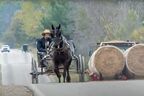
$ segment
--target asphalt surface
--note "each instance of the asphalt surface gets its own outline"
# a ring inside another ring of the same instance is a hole
[[[33,91],[34,89],[34,95],[37,96],[144,96],[144,80],[135,80],[131,81],[100,81],[94,82],[76,83],[60,83],[62,84],[54,83],[49,83],[49,85],[40,84],[36,85],[29,85],[29,89],[30,87]]]
[[[24,85],[31,84],[31,74],[30,76],[31,69],[31,65],[32,55],[29,53],[22,52],[22,51],[17,49],[13,49],[9,52],[6,52],[0,53],[0,59],[2,80],[2,84],[5,85]],[[43,76],[39,76],[39,83],[43,83],[42,84],[50,82],[50,78],[49,80],[48,76],[44,75]]]

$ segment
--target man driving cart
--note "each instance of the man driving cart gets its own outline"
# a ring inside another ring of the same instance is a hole
[[[38,53],[37,51],[38,59],[41,59],[39,61],[39,65],[38,66],[42,68],[43,67],[47,67],[48,65],[49,64],[44,64],[43,60],[42,59],[47,53],[47,49],[52,41],[52,34],[50,30],[48,29],[46,29],[41,33],[42,37],[43,38],[38,39],[37,42],[37,47]]]

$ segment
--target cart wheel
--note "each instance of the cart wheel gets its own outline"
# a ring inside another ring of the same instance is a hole
[[[45,73],[43,71],[43,67],[41,65],[41,74]]]
[[[36,64],[36,62],[32,57],[32,74],[31,72],[32,78],[32,84],[37,84],[38,82],[38,74],[39,76]]]
[[[80,70],[79,75],[79,80],[80,82],[84,82],[84,73],[85,65],[84,67],[85,63],[84,60],[84,56],[79,55],[79,72]]]
[[[38,80],[37,76],[34,76],[33,74],[32,79],[32,84],[38,84]]]

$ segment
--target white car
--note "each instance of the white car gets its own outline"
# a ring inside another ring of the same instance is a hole
[[[10,52],[10,48],[9,45],[3,45],[1,49],[1,52]]]

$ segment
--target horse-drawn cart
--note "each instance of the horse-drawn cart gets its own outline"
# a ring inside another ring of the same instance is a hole
[[[50,56],[45,56],[45,63],[48,63],[48,66],[41,66],[40,62],[41,63],[39,56],[38,55],[38,59],[37,63],[36,60],[32,59],[32,67],[31,65],[32,69],[31,67],[32,73],[31,71],[32,78],[32,82],[33,84],[37,84],[39,82],[38,78],[39,80],[38,76],[41,75],[47,74],[51,75],[52,74],[53,76],[54,72],[54,66],[52,62],[52,58],[48,57]],[[82,82],[84,81],[84,75],[85,65],[84,56],[81,55],[73,57],[73,61],[76,63],[74,63],[70,66],[74,66],[70,68],[70,72],[73,72],[79,75],[79,81]],[[60,66],[59,68],[60,70],[63,69],[63,66]],[[39,72],[38,69],[42,70]]]
[[[43,59],[41,59],[39,54],[41,54],[41,53],[37,53],[37,63],[36,60],[32,59],[32,69],[31,67],[32,71],[31,73],[32,77],[32,83],[38,83],[39,80],[37,79],[39,79],[38,76],[41,75],[47,74],[52,75],[54,75],[55,71],[54,72],[55,67],[53,63],[53,60],[50,54],[48,53],[50,52],[46,52],[49,54],[45,54],[42,58]],[[70,74],[71,76],[71,72],[72,72],[79,75],[79,81],[82,82],[84,81],[84,76],[85,64],[84,55],[83,57],[80,53],[79,55],[80,56],[78,56],[73,53],[72,58],[72,62],[70,66]],[[59,66],[60,73],[64,72],[62,71],[64,68],[62,64],[61,66]]]
[[[51,31],[52,36],[51,40],[52,39],[51,43],[49,45],[45,45],[45,47],[47,50],[48,51],[41,54],[41,52],[37,54],[38,60],[38,68],[41,68],[41,72],[38,72],[37,69],[37,65],[35,61],[35,59],[32,63],[32,83],[34,82],[33,80],[35,80],[37,84],[38,82],[38,75],[48,74],[53,73],[55,73],[58,78],[60,84],[61,80],[61,71],[63,74],[63,82],[71,82],[71,80],[70,73],[72,72],[71,69],[74,69],[75,73],[81,74],[78,76],[80,77],[80,81],[83,81],[84,77],[84,57],[80,55],[78,56],[75,55],[75,50],[74,52],[75,47],[73,42],[69,41],[62,35],[61,26],[62,25],[60,25],[56,27],[55,28],[52,24],[52,31]],[[71,68],[71,65],[75,65],[75,67],[73,68]],[[38,40],[37,44],[40,44],[39,40]],[[76,62],[72,64],[72,61],[74,61]],[[62,69],[63,71],[60,70]],[[43,70],[44,68],[44,72]]]

